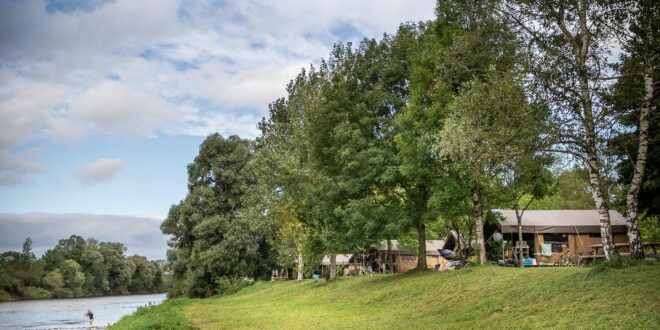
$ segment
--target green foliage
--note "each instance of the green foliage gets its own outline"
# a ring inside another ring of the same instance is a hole
[[[100,243],[93,239],[86,240],[80,236],[74,235],[69,238],[60,240],[54,248],[47,251],[41,259],[36,259],[31,251],[32,242],[29,238],[25,241],[22,252],[8,251],[0,254],[0,290],[8,294],[11,299],[27,299],[68,298],[114,294],[163,292],[163,271],[160,264],[137,255],[129,258],[124,255],[126,249],[122,243],[102,242]]]
[[[26,299],[30,300],[41,299],[48,299],[52,298],[52,293],[49,291],[45,289],[37,287],[33,287],[29,286],[30,287],[25,287],[23,290],[23,298]]]
[[[11,296],[8,292],[3,289],[0,289],[0,302],[5,302],[10,301],[12,300]]]
[[[249,286],[254,282],[245,280],[238,278],[224,277],[220,277],[215,279],[216,292],[220,295],[226,295],[231,294],[237,292],[243,288]]]
[[[212,134],[201,144],[199,153],[192,163],[188,165],[188,196],[178,204],[171,207],[168,217],[161,226],[163,233],[172,235],[168,256],[173,272],[174,290],[169,293],[173,295],[186,295],[198,297],[210,296],[216,293],[214,279],[225,276],[234,277],[244,276],[257,277],[262,276],[268,271],[264,264],[269,263],[266,256],[269,251],[263,230],[255,218],[259,215],[247,207],[247,199],[256,182],[252,164],[254,151],[252,142],[232,136],[226,139],[218,134]]]
[[[574,168],[573,169],[561,171],[555,176],[548,195],[542,198],[532,201],[529,209],[544,210],[559,210],[564,209],[568,210],[593,209],[595,208],[593,200],[591,196],[588,175],[586,169]]]
[[[642,242],[660,242],[660,216],[656,215],[649,215],[643,214],[638,219],[639,223],[641,238]]]

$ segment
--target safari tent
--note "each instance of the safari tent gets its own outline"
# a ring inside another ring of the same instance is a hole
[[[336,256],[336,265],[340,271],[344,271],[348,274],[357,274],[367,269],[372,272],[382,272],[389,271],[387,241],[382,241],[377,247],[369,250],[364,253],[346,254],[340,254]],[[399,241],[395,240],[390,240],[390,248],[389,252],[392,262],[392,272],[397,273],[405,272],[416,267],[417,263],[417,251],[413,248],[407,248],[400,245]],[[444,248],[445,244],[445,240],[426,240],[426,255],[427,267],[433,268],[438,264],[443,264],[447,262],[440,254],[439,250]],[[326,256],[322,259],[321,266],[322,274],[329,268],[330,262],[330,257]]]
[[[541,262],[555,263],[569,252],[571,257],[598,254],[598,249],[597,245],[602,243],[600,233],[600,217],[597,211],[593,210],[525,210],[522,219],[523,246],[528,248],[530,256]],[[498,220],[497,224],[506,241],[512,242],[511,246],[519,246],[518,239],[518,225],[515,210],[493,210]],[[625,218],[619,213],[615,211],[610,211],[611,226],[615,243],[620,246],[624,246],[628,243],[626,223]],[[618,252],[623,253],[629,252],[627,247],[622,247]]]
[[[391,240],[391,247],[390,252],[392,256],[392,272],[397,273],[405,272],[416,267],[417,265],[417,251],[413,249],[402,247],[397,240]],[[433,268],[438,264],[445,263],[446,261],[440,254],[439,250],[444,249],[445,244],[445,240],[426,240],[426,256],[427,268]],[[387,245],[387,241],[382,241],[377,251],[377,260],[382,270],[385,270],[387,266],[387,256],[388,252]]]

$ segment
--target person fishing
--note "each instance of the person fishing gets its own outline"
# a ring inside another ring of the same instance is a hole
[[[88,309],[85,315],[85,316],[89,317],[90,322],[90,326],[93,326],[93,323],[94,315],[91,309]]]

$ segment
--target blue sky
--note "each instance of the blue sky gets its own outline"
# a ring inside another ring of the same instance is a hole
[[[75,215],[77,225],[87,217],[89,223],[106,224],[117,219],[93,215],[116,215],[151,224],[149,235],[160,235],[157,225],[172,204],[183,198],[186,192],[186,166],[195,156],[200,142],[210,133],[235,134],[250,138],[257,136],[256,124],[265,113],[269,102],[284,95],[285,84],[302,68],[319,62],[336,42],[358,42],[362,37],[379,38],[384,33],[393,33],[401,22],[427,20],[433,17],[434,1],[258,1],[194,1],[162,0],[70,1],[0,1],[0,177],[0,213],[16,219],[29,215],[33,222],[36,215]],[[101,241],[109,229],[95,233],[92,225],[88,233]],[[0,249],[18,244],[13,242],[0,242]],[[0,230],[9,223],[4,218],[0,217]],[[24,237],[35,229],[26,225]],[[57,225],[67,227],[67,221],[59,219]],[[54,218],[42,216],[44,224]],[[18,226],[23,222],[15,220],[11,226]]]

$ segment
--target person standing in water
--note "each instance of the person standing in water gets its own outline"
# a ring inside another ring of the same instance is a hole
[[[90,326],[93,326],[93,322],[94,316],[93,311],[92,313],[91,309],[88,309],[85,315],[85,316],[89,317],[90,321]]]

